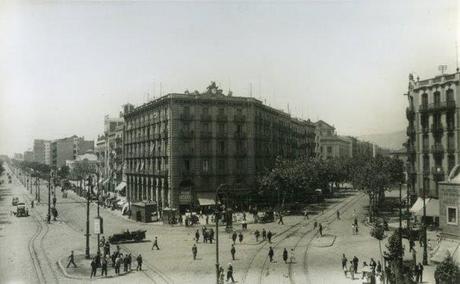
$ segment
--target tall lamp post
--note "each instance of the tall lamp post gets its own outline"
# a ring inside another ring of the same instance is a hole
[[[48,184],[48,211],[47,220],[48,224],[50,224],[51,216],[51,185],[53,172],[54,171],[50,170]]]
[[[426,239],[427,235],[426,216],[426,200],[425,202],[426,196],[426,182],[424,182],[423,186],[422,190],[423,188],[423,242],[424,246],[423,255],[423,265],[427,265],[428,264],[427,249],[427,244]]]
[[[220,269],[219,260],[219,237],[218,239],[219,234],[219,230],[218,226],[220,214],[219,215],[218,200],[218,194],[221,189],[227,186],[226,184],[221,184],[216,188],[215,201],[215,208],[216,212],[215,216],[216,232],[216,283],[219,284],[219,267]]]
[[[87,203],[86,222],[86,235],[85,233],[86,239],[86,244],[85,255],[86,259],[90,259],[89,237],[90,236],[89,231],[89,227],[90,227],[89,223],[90,203],[90,190],[92,186],[92,181],[91,176],[88,176],[87,179],[88,186],[87,189]]]
[[[402,183],[400,183],[399,186],[399,243],[401,250],[401,252],[399,256],[399,266],[401,272],[402,270],[402,261],[403,257],[402,244]]]

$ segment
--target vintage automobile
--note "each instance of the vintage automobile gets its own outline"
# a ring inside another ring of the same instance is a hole
[[[22,203],[17,203],[15,215],[17,216],[15,217],[25,217],[29,216],[28,209],[25,204],[26,203],[20,202]]]
[[[15,206],[19,203],[19,198],[17,197],[13,197],[12,201],[12,205]]]
[[[261,223],[269,223],[274,221],[274,212],[272,211],[266,211],[262,212],[258,212],[258,222]]]
[[[118,234],[114,234],[111,236],[109,236],[109,242],[113,244],[116,243],[134,241],[134,242],[138,242],[146,238],[146,231],[144,230],[138,230],[130,232],[129,230],[125,230],[127,231]]]

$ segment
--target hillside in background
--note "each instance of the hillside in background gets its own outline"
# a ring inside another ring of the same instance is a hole
[[[396,132],[376,134],[372,134],[359,136],[357,138],[364,141],[368,141],[376,144],[380,147],[397,150],[395,149],[400,149],[404,146],[401,145],[407,140],[407,136],[406,131],[398,131]]]

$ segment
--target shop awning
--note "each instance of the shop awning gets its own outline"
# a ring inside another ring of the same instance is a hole
[[[197,195],[198,201],[201,206],[215,205],[215,193],[211,192],[198,192]]]
[[[430,198],[425,200],[426,214],[426,216],[431,217],[439,217],[439,200]],[[422,205],[422,209],[415,213],[415,215],[419,216],[423,216],[423,202]]]
[[[123,180],[120,184],[119,183],[115,189],[115,191],[118,191],[116,192],[123,190],[126,186],[127,185],[125,181],[124,183]]]
[[[416,213],[422,209],[423,209],[423,198],[419,197],[418,197],[416,201],[412,206],[409,211],[412,213]],[[429,198],[427,198],[426,197],[425,202],[428,202]]]

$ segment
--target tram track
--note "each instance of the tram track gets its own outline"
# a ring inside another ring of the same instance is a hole
[[[287,239],[298,232],[302,228],[309,225],[314,221],[318,221],[322,220],[326,216],[323,214],[310,219],[304,219],[286,229],[280,233],[275,235],[274,238],[275,242],[272,242],[271,245],[274,248],[278,247],[281,242]],[[262,251],[271,243],[265,242],[258,248],[251,258],[249,263],[247,267],[244,272],[242,279],[242,283],[250,283],[246,280],[251,269],[254,265],[255,259],[261,256]],[[347,204],[352,202],[359,197],[356,195],[349,198],[350,200],[339,203],[328,209],[326,214],[328,219],[332,215],[338,210],[342,208]],[[267,266],[268,255],[264,255],[262,266],[259,271],[257,279],[257,283],[263,283],[263,275],[265,270]],[[306,231],[304,235],[308,234],[315,229],[311,229]]]

